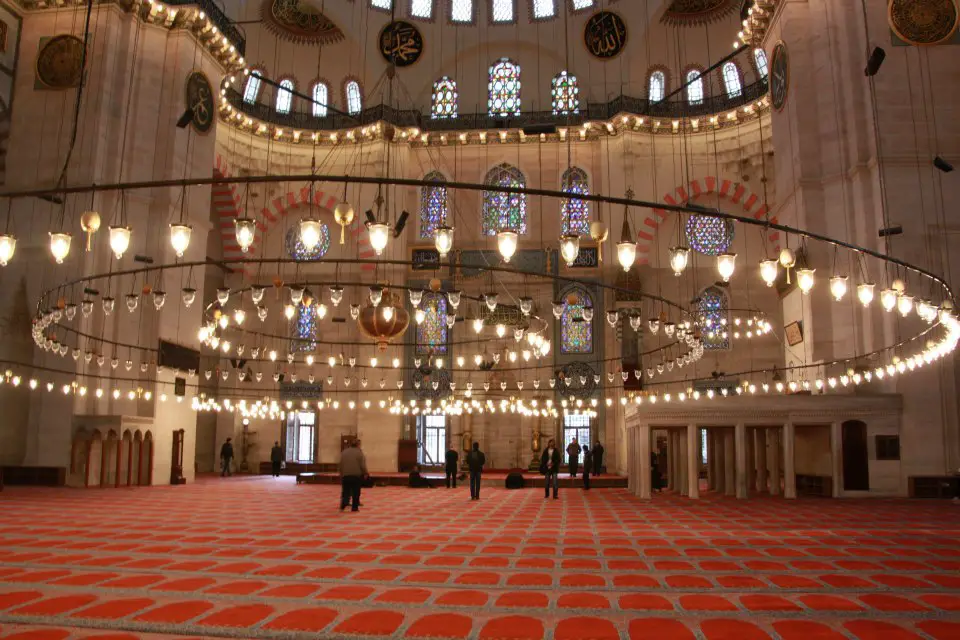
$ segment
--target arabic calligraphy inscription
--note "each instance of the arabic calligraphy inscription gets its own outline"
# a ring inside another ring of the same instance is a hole
[[[592,16],[585,25],[584,36],[585,45],[589,52],[596,57],[605,60],[614,58],[622,52],[625,47],[627,39],[627,32],[625,23],[621,17],[615,13],[608,11],[600,11]]]
[[[198,133],[207,133],[213,125],[214,104],[212,87],[204,74],[198,71],[194,71],[187,77],[186,88],[186,100],[187,106],[193,113],[192,125]]]
[[[404,21],[397,20],[386,25],[379,35],[379,46],[381,54],[387,62],[393,63],[398,67],[407,67],[418,61],[423,51],[424,44],[422,36],[419,31],[414,25]]]

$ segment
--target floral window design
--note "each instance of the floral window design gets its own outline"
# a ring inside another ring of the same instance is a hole
[[[423,296],[420,307],[424,310],[425,316],[423,322],[416,326],[416,353],[421,354],[445,354],[447,350],[447,334],[448,330],[446,325],[447,301],[443,295],[435,294],[428,294]]]
[[[358,82],[354,80],[350,80],[345,86],[346,100],[348,113],[351,115],[358,115],[362,110],[362,96],[360,86]]]
[[[483,221],[482,230],[484,235],[495,235],[503,230],[511,230],[521,234],[526,233],[527,222],[526,209],[527,202],[525,194],[518,194],[489,191],[483,191]],[[484,184],[508,187],[522,188],[526,186],[525,177],[519,169],[505,163],[494,168],[487,174]]]
[[[431,115],[433,119],[457,118],[458,102],[457,83],[445,75],[434,83],[432,99],[432,111]]]
[[[665,97],[666,83],[666,77],[664,72],[660,70],[655,70],[650,76],[648,86],[648,102],[655,103],[662,101]]]
[[[295,317],[295,323],[292,328],[292,337],[296,339],[291,340],[290,349],[291,353],[309,352],[315,350],[317,346],[317,318],[316,313],[312,305],[308,306],[302,304],[297,306],[297,313]]]
[[[592,301],[586,292],[576,287],[562,296],[565,303],[564,309],[560,319],[561,328],[560,349],[563,354],[579,354],[592,352],[592,321],[588,321],[583,318],[583,311],[585,307],[592,306]],[[573,305],[569,298],[573,296]]]
[[[769,71],[768,61],[764,49],[757,47],[759,48],[754,49],[754,59],[759,76],[763,79],[767,78]]]
[[[561,230],[563,234],[588,235],[590,226],[590,210],[588,201],[572,198],[561,201]],[[567,193],[585,195],[589,195],[589,185],[587,175],[581,168],[571,167],[562,175],[562,190]]]
[[[722,75],[727,96],[731,98],[740,96],[742,93],[742,83],[739,71],[733,62],[726,62],[722,68]]]
[[[695,69],[688,72],[686,78],[687,84],[686,88],[687,100],[690,105],[699,105],[703,103],[704,97],[704,86],[702,76],[700,71]]]
[[[330,231],[326,224],[321,223],[320,228],[320,241],[316,247],[311,251],[307,249],[300,239],[299,228],[296,226],[290,228],[287,232],[285,238],[286,249],[289,257],[297,261],[314,261],[319,260],[326,254],[330,247]]]
[[[433,238],[437,228],[446,223],[447,215],[447,187],[442,184],[445,180],[444,176],[438,172],[431,172],[424,177],[424,181],[430,181],[441,183],[436,186],[421,187],[420,222],[420,237],[424,239]]]
[[[699,253],[709,256],[716,256],[728,251],[734,239],[734,224],[730,220],[713,216],[703,215],[692,215],[686,220],[685,231],[689,246]]]
[[[506,58],[502,58],[489,68],[489,93],[488,108],[490,116],[520,115],[520,94],[521,86],[519,65]]]
[[[257,101],[259,94],[261,83],[262,73],[258,70],[253,70],[249,75],[244,90],[243,97],[243,101],[249,104],[253,104]]]
[[[726,331],[724,319],[726,318],[728,310],[727,298],[723,291],[715,287],[710,287],[702,292],[698,304],[703,344],[704,349],[729,349],[729,337],[724,337]]]
[[[293,96],[294,84],[292,80],[285,79],[281,81],[276,93],[276,112],[280,114],[288,114],[291,109]]]
[[[552,79],[552,91],[551,89],[553,113],[557,115],[575,114],[579,113],[579,91],[577,78],[564,70]]]
[[[326,117],[328,113],[329,88],[324,82],[319,82],[314,85],[312,93],[313,102],[312,109],[312,113],[314,117]]]

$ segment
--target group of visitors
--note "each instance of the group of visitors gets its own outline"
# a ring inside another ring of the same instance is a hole
[[[602,468],[604,448],[599,443],[591,450],[586,444],[581,447],[576,437],[567,445],[566,452],[568,456],[568,470],[571,478],[576,478],[579,467],[579,457],[582,452],[584,459],[584,463],[582,475],[584,490],[590,490],[590,474],[599,475]],[[550,497],[550,491],[552,486],[554,500],[558,499],[559,475],[562,462],[562,455],[551,438],[541,456],[539,472],[545,476],[545,499]]]

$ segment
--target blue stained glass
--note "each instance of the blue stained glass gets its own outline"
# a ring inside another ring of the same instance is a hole
[[[735,226],[731,220],[705,215],[692,215],[687,219],[685,230],[688,243],[691,248],[700,253],[709,256],[716,256],[728,251],[733,242]]]
[[[439,184],[438,186],[426,187],[421,187],[420,224],[420,237],[424,239],[433,238],[437,227],[446,223],[447,215],[447,187]],[[431,172],[424,177],[424,181],[432,181],[440,183],[445,182],[444,176],[438,172]]]
[[[519,65],[506,58],[502,58],[489,68],[489,78],[488,89],[489,93],[488,108],[490,115],[497,116],[520,115],[520,92],[521,86]]]
[[[483,235],[495,235],[502,230],[511,230],[521,234],[526,233],[526,194],[516,194],[488,191],[483,191]],[[519,169],[508,164],[502,164],[489,171],[483,184],[521,188],[525,188],[525,178]]]
[[[561,330],[560,351],[565,354],[592,353],[592,321],[583,320],[583,308],[593,305],[587,293],[579,289],[573,289],[561,297],[565,302],[564,310],[560,318]],[[572,294],[575,298],[574,304],[570,304],[568,297]]]
[[[316,247],[311,251],[307,249],[300,239],[298,226],[291,227],[287,232],[285,238],[286,249],[289,256],[293,259],[299,261],[314,261],[319,260],[328,252],[330,245],[330,234],[329,229],[326,224],[321,223],[320,228],[320,241]]]
[[[423,296],[420,306],[425,311],[425,317],[423,322],[417,326],[416,335],[416,353],[421,354],[445,354],[447,350],[447,334],[448,330],[446,325],[447,303],[445,296],[434,294],[428,294]]]
[[[726,330],[724,320],[728,310],[726,295],[720,290],[714,287],[710,287],[701,294],[698,306],[700,317],[701,333],[704,349],[729,349],[729,337],[724,337]]]
[[[579,113],[579,91],[577,77],[566,72],[568,71],[563,71],[552,79],[552,91],[551,89],[553,112],[555,115],[566,114],[575,114]]]
[[[446,76],[444,76],[434,83],[432,107],[432,118],[439,119],[456,118],[458,107],[457,103],[458,95],[456,82]]]
[[[296,340],[291,340],[291,345],[290,349],[291,353],[298,352],[307,352],[314,351],[317,346],[316,340],[317,328],[317,317],[313,306],[305,306],[301,304],[298,306],[295,324],[293,327],[293,336]]]
[[[563,234],[588,235],[590,226],[590,210],[588,201],[576,199],[565,199],[561,205],[561,228]],[[562,181],[562,190],[567,193],[585,195],[590,194],[587,174],[581,169],[572,167],[563,174]]]

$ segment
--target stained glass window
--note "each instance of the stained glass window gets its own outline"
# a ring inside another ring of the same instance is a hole
[[[663,71],[657,70],[650,74],[648,90],[648,100],[652,103],[656,103],[662,101],[665,95],[666,81],[666,77]]]
[[[451,8],[450,18],[452,22],[459,23],[470,23],[473,19],[473,0],[450,0]]]
[[[489,97],[488,106],[490,115],[497,116],[520,115],[520,92],[521,86],[519,65],[506,58],[502,58],[489,68]]]
[[[513,4],[514,0],[492,0],[492,13],[491,13],[493,22],[511,22],[514,18],[514,9]]]
[[[715,287],[710,287],[702,292],[698,304],[698,309],[700,316],[701,332],[704,349],[729,349],[729,337],[723,337],[726,330],[724,321],[727,315],[728,307],[726,295],[723,291]]]
[[[587,306],[592,306],[592,301],[586,292],[578,288],[573,288],[562,296],[565,303],[564,310],[560,318],[561,328],[561,337],[560,343],[561,354],[592,353],[592,321],[586,321],[583,317],[583,309]],[[569,298],[573,296],[573,305]]]
[[[573,0],[573,6],[574,10],[581,10],[585,9],[590,8],[594,5],[594,0]]]
[[[727,252],[733,241],[735,228],[733,222],[727,219],[704,215],[692,215],[687,219],[685,230],[688,244],[691,248],[700,253],[709,256],[715,256]]]
[[[370,0],[370,5],[375,8],[389,10],[392,8],[392,0]]]
[[[445,75],[434,83],[432,101],[432,118],[439,119],[456,118],[458,107],[458,95],[456,82]]]
[[[297,308],[297,313],[295,317],[295,322],[292,328],[292,337],[296,339],[290,341],[290,350],[292,353],[297,352],[305,352],[314,351],[317,346],[316,340],[317,334],[317,317],[314,307],[301,304]]]
[[[416,335],[416,353],[421,354],[445,354],[447,350],[447,328],[446,324],[447,304],[445,296],[439,294],[431,293],[423,296],[420,307],[425,311],[425,317],[423,322],[417,326]]]
[[[483,191],[483,235],[495,235],[502,230],[512,230],[522,234],[526,232],[526,194],[517,194],[489,191]],[[505,163],[494,168],[487,174],[484,184],[521,188],[525,187],[525,177],[519,169]]]
[[[326,117],[328,112],[329,91],[327,85],[322,82],[318,82],[313,86],[312,96],[313,100],[312,111],[314,117]]]
[[[362,109],[362,99],[361,90],[358,82],[354,80],[349,80],[345,86],[346,100],[348,113],[351,115],[356,115],[360,113]]]
[[[410,11],[411,15],[414,17],[429,19],[432,15],[433,4],[433,0],[411,0]]]
[[[563,200],[561,206],[561,229],[563,234],[589,235],[590,222],[590,209],[587,201],[572,198]],[[589,185],[587,175],[581,168],[571,167],[562,175],[562,190],[567,193],[589,195]]]
[[[566,72],[568,71],[563,71],[552,79],[552,91],[551,89],[553,112],[555,115],[564,114],[574,114],[579,113],[579,91],[577,77]]]
[[[253,104],[256,103],[260,90],[262,73],[258,70],[253,70],[249,75],[244,90],[243,101],[249,104]]]
[[[687,83],[686,90],[688,103],[692,105],[699,105],[703,103],[704,95],[704,86],[700,70],[692,70],[687,73],[686,79]]]
[[[759,76],[763,79],[767,79],[769,68],[766,53],[762,48],[756,48],[753,53],[756,66]]]
[[[440,184],[435,186],[421,188],[420,223],[420,238],[433,238],[436,228],[446,223],[447,213],[447,187]],[[425,181],[445,182],[444,176],[438,172],[431,172],[424,177]]]
[[[734,62],[726,62],[722,68],[722,74],[725,87],[728,97],[736,97],[741,95],[742,91],[742,84],[739,71]]]
[[[285,79],[280,82],[280,85],[277,90],[276,99],[276,105],[275,105],[277,113],[286,114],[290,112],[292,104],[294,84],[292,80],[288,79]]]
[[[535,19],[541,19],[553,17],[556,12],[556,5],[555,7],[556,0],[533,0],[533,14]]]
[[[286,251],[291,258],[298,261],[315,261],[320,259],[326,254],[330,247],[330,234],[329,229],[326,224],[321,223],[320,228],[320,242],[312,251],[308,250],[301,240],[298,226],[291,227],[287,232],[285,238]]]

